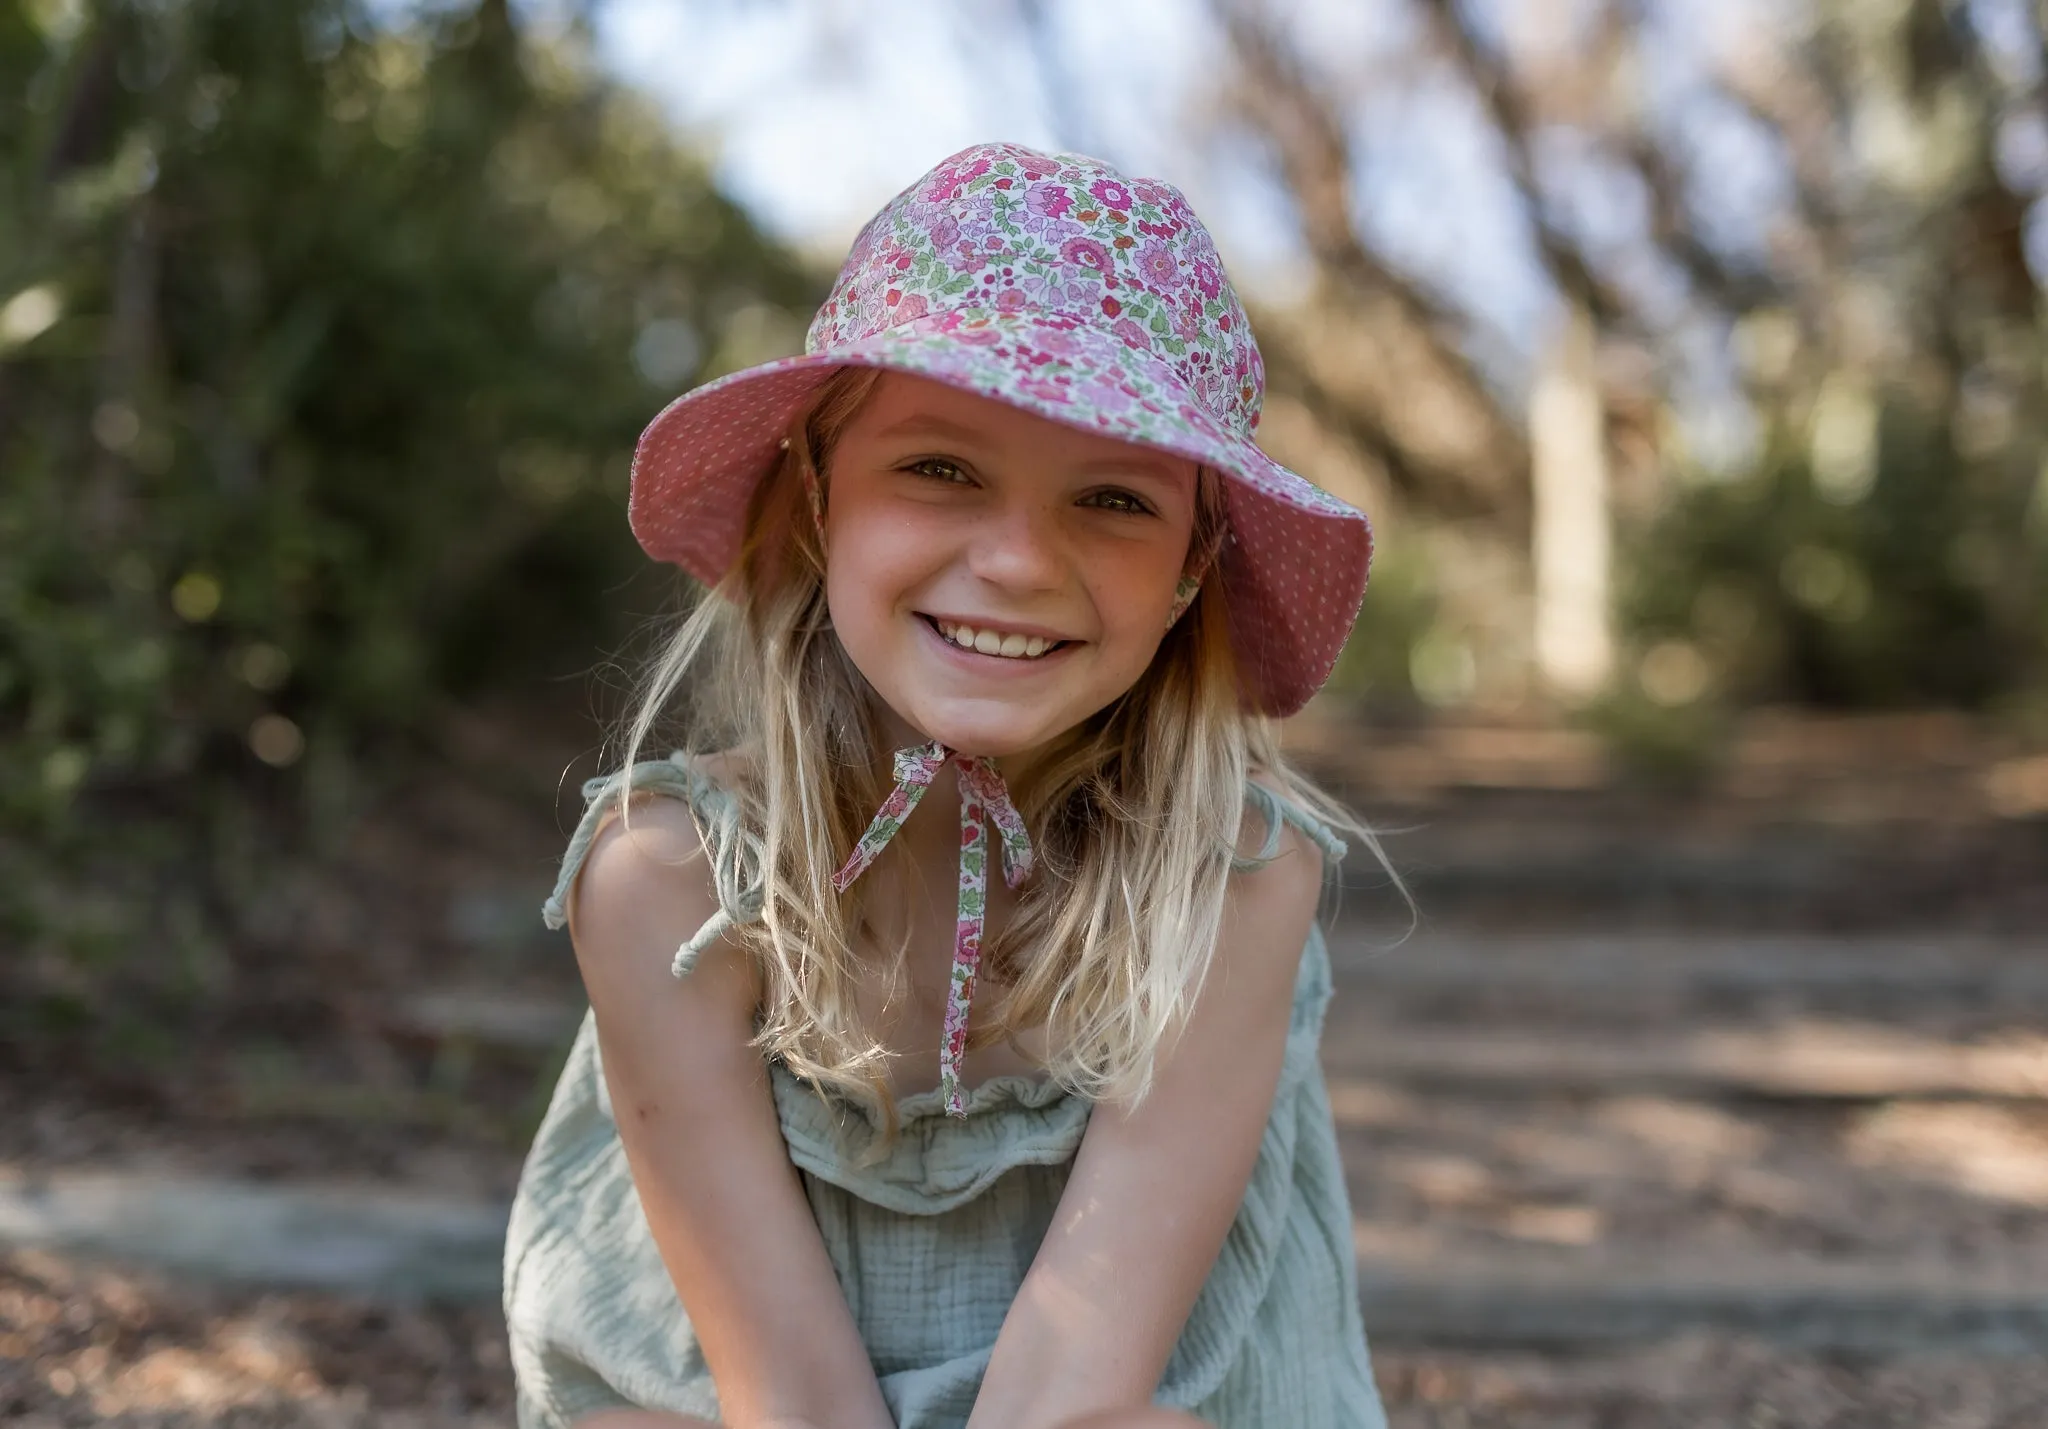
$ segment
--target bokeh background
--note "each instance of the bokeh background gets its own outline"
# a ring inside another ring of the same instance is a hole
[[[0,1234],[10,1251],[0,1313],[0,1409],[55,1422],[507,1421],[502,1343],[474,1288],[399,1287],[195,1251],[166,1273],[92,1268],[148,1259],[117,1225],[194,1247],[249,1188],[349,1185],[498,1205],[575,1013],[568,950],[533,924],[580,778],[598,769],[639,650],[685,594],[637,555],[622,518],[633,438],[675,392],[795,349],[853,231],[891,193],[957,148],[992,136],[1086,152],[1179,183],[1208,221],[1255,318],[1271,379],[1261,439],[1275,456],[1375,515],[1382,550],[1362,617],[1331,687],[1289,733],[1300,758],[1388,832],[1423,922],[1362,872],[1339,913],[1340,1008],[1329,1052],[1389,1399],[1401,1424],[2044,1423],[2043,1316],[2009,1280],[2048,1282],[2048,353],[2048,16],[2025,0],[757,0],[0,0]]]

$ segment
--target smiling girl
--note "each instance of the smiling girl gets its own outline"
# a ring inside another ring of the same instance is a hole
[[[711,587],[652,672],[618,774],[593,783],[547,916],[569,926],[592,1004],[523,1175],[508,1241],[506,1294],[522,1425],[1036,1429],[1203,1421],[1252,1429],[1382,1426],[1358,1315],[1348,1208],[1315,1050],[1330,977],[1315,910],[1344,816],[1283,763],[1272,728],[1324,680],[1359,607],[1372,542],[1363,516],[1273,463],[1251,441],[1264,379],[1256,347],[1206,233],[1176,190],[1078,157],[989,144],[960,154],[895,198],[861,234],[799,357],[740,373],[678,399],[648,428],[635,459],[631,517],[643,546]],[[657,735],[680,752],[639,763]]]

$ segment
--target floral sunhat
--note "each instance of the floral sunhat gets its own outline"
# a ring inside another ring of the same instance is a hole
[[[1036,415],[1188,457],[1222,474],[1227,532],[1211,578],[1222,581],[1249,705],[1274,716],[1295,712],[1324,681],[1353,625],[1367,580],[1373,539],[1366,516],[1268,458],[1255,443],[1265,369],[1245,315],[1209,235],[1177,189],[1159,180],[1127,177],[1095,159],[987,143],[956,154],[897,195],[864,227],[808,333],[805,353],[732,374],[676,399],[646,428],[635,454],[629,516],[647,553],[714,585],[737,559],[749,494],[775,462],[786,425],[834,371],[853,364],[912,373],[1006,402]]]

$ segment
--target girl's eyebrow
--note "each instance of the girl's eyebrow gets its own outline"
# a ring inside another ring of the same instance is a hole
[[[1141,451],[1135,451],[1129,456],[1110,457],[1079,463],[1074,471],[1107,475],[1112,474],[1150,478],[1175,487],[1182,485],[1182,470],[1172,464],[1172,459],[1164,456],[1154,457]]]

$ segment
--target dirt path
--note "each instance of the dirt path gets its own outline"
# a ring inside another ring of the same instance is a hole
[[[1971,764],[1953,751],[1903,774],[1887,741],[1923,737],[1904,727],[1874,738],[1883,769],[1868,777],[1829,740],[1783,739],[1687,810],[1612,790],[1568,748],[1502,738],[1392,741],[1355,766],[1363,804],[1404,834],[1431,920],[1407,941],[1348,922],[1331,939],[1338,990],[1324,1040],[1382,1386],[1396,1429],[1760,1429],[2043,1429],[2048,1411],[2048,947],[2037,932],[2048,841],[1987,805],[2005,750]],[[435,864],[397,827],[374,827],[337,863],[337,891],[289,930],[295,957],[168,1076],[81,1075],[74,1060],[0,1055],[1,1144],[0,1177],[105,1170],[294,1185],[348,1178],[487,1206],[503,1203],[576,1003],[567,950],[532,919],[559,839],[533,789],[452,788],[410,799],[406,816],[465,857]],[[213,1288],[23,1251],[0,1259],[0,1423],[35,1425],[509,1426],[510,1384],[502,1327],[492,1307],[412,1308],[324,1293]],[[1347,916],[1385,914],[1385,898],[1355,890]]]
[[[93,1424],[138,1429],[506,1429],[512,1420],[503,1326],[491,1309],[409,1309],[324,1296],[201,1291],[28,1255],[0,1260],[0,1421],[26,1429],[78,1429]],[[2036,1429],[2048,1419],[2048,1370],[2040,1362],[1953,1355],[1896,1355],[1873,1361],[1825,1357],[1737,1337],[1693,1332],[1644,1347],[1566,1355],[1382,1349],[1375,1363],[1394,1429],[1922,1429]]]

